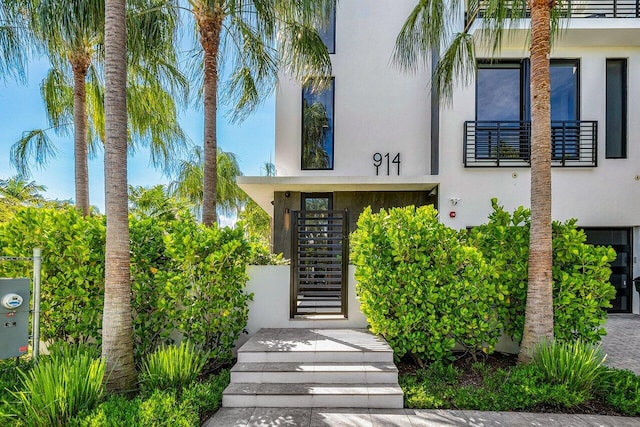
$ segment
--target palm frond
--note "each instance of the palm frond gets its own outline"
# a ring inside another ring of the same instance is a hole
[[[57,150],[45,130],[39,129],[23,132],[21,139],[12,145],[10,152],[10,159],[12,164],[21,176],[28,176],[30,172],[29,164],[32,159],[37,167],[41,167],[46,165],[50,159],[55,158],[57,154]]]
[[[467,84],[472,81],[475,76],[476,67],[475,46],[473,38],[470,34],[464,32],[456,34],[447,49],[443,52],[433,73],[431,82],[432,88],[445,102],[451,102],[454,88],[456,82]]]
[[[401,69],[416,73],[422,64],[428,63],[432,51],[439,51],[450,35],[448,22],[454,18],[445,0],[420,0],[411,12],[397,37],[392,58]]]
[[[49,122],[59,135],[68,135],[68,127],[60,125],[64,123],[69,123],[73,121],[73,107],[74,105],[72,84],[61,68],[51,67],[42,82],[40,89],[42,98],[44,102],[47,116]]]

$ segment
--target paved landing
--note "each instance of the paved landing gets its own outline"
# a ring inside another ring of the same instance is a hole
[[[391,353],[391,349],[383,339],[374,335],[363,329],[276,329],[265,329],[260,330],[239,349],[244,353],[258,352],[279,353],[330,352],[382,352]]]
[[[640,376],[640,316],[631,314],[610,314],[605,327],[607,334],[603,339],[603,349],[607,356],[605,365],[616,368],[631,370]]]
[[[383,426],[412,427],[465,426],[488,427],[492,426],[511,427],[525,426],[562,427],[639,427],[640,418],[582,415],[544,414],[505,412],[491,412],[469,411],[366,409],[336,408],[325,409],[315,408],[221,408],[214,417],[205,422],[204,427],[243,427],[276,426],[321,427],[329,426],[346,427],[372,427]]]

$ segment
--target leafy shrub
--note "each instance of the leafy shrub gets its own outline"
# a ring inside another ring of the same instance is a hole
[[[197,346],[209,352],[212,367],[217,367],[231,360],[233,345],[248,321],[248,302],[253,297],[243,292],[248,278],[246,271],[249,247],[241,229],[207,227],[191,221],[183,221],[169,234],[165,235],[166,254],[171,258],[171,267],[166,275],[168,299],[180,305],[176,321],[176,329]]]
[[[605,401],[628,416],[640,416],[640,377],[632,372],[627,370],[607,369],[602,374],[597,389],[599,395],[603,396]]]
[[[149,397],[144,399],[139,397],[129,400],[120,396],[112,396],[105,402],[93,411],[83,414],[70,422],[69,425],[73,427],[116,427],[125,426],[158,427],[162,426],[191,427],[199,426],[199,418],[195,407],[188,402],[180,401],[176,396],[175,391],[155,390]]]
[[[272,253],[269,247],[269,243],[261,239],[250,236],[249,241],[251,250],[248,261],[248,265],[288,265],[290,261],[284,258],[282,253],[276,254]]]
[[[171,259],[166,250],[165,235],[172,232],[173,228],[177,226],[177,221],[163,221],[155,218],[132,216],[130,219],[132,298],[131,304],[133,313],[134,343],[134,358],[139,366],[145,354],[146,356],[162,345],[172,344],[171,334],[174,329],[179,309],[177,301],[167,297],[169,293],[167,277],[171,269]]]
[[[99,343],[102,318],[102,298],[104,290],[104,260],[105,226],[103,217],[93,216],[83,217],[73,206],[65,209],[44,209],[28,208],[17,211],[11,221],[0,224],[0,254],[6,256],[31,256],[34,247],[42,248],[41,325],[41,336],[43,340],[52,340]],[[0,263],[0,277],[32,277],[32,267],[30,263]]]
[[[21,372],[21,390],[11,394],[20,402],[16,407],[17,414],[27,425],[40,426],[63,425],[70,419],[83,411],[92,409],[100,399],[103,393],[103,380],[105,373],[105,365],[102,360],[93,358],[85,351],[78,349],[54,353],[48,358],[42,360],[34,368],[27,372]]]
[[[584,392],[570,389],[564,384],[552,384],[547,381],[543,372],[533,365],[521,365],[508,369],[499,369],[493,370],[486,367],[477,370],[481,377],[481,383],[472,385],[460,384],[461,372],[450,365],[436,363],[417,371],[415,375],[400,375],[399,382],[404,391],[405,407],[424,409],[459,409],[501,411],[526,410],[535,409],[539,404],[546,407],[567,408],[574,407],[587,401]]]
[[[183,401],[195,407],[200,416],[200,422],[202,423],[216,412],[220,408],[224,389],[229,385],[230,379],[230,370],[224,369],[216,375],[211,377],[202,383],[193,383],[183,390],[181,397]]]
[[[610,307],[610,301],[615,295],[615,290],[608,280],[610,275],[610,262],[614,260],[616,255],[614,249],[586,244],[586,234],[576,228],[576,220],[570,220],[563,223],[553,222],[553,270],[554,332],[556,340],[570,342],[578,339],[591,343],[598,342],[606,332],[602,326],[606,320],[606,308]],[[490,216],[487,224],[473,228],[469,234],[469,243],[477,247],[496,271],[495,281],[500,288],[507,290],[508,295],[505,301],[506,317],[504,321],[505,332],[519,342],[522,338],[528,277],[527,272],[528,265],[530,213],[528,209],[518,208],[511,215],[498,204],[497,199],[492,199],[493,212]]]
[[[121,396],[111,395],[97,407],[91,411],[86,411],[68,423],[72,427],[86,427],[157,426],[199,426],[220,407],[223,389],[229,384],[229,370],[223,370],[218,374],[211,377],[202,383],[194,382],[185,386],[181,394],[177,394],[174,390],[154,390],[147,397],[139,396],[130,400]]]
[[[385,337],[398,358],[408,353],[419,361],[448,358],[456,342],[473,354],[480,349],[489,353],[493,351],[502,328],[500,321],[506,290],[494,284],[494,270],[486,263],[478,250],[461,243],[459,233],[437,221],[437,212],[432,206],[393,208],[374,215],[369,207],[360,216],[357,229],[352,236],[352,260],[356,267],[357,290],[363,312],[367,317],[372,331]]]
[[[241,229],[221,229],[199,226],[189,214],[178,213],[176,217],[147,218],[141,215],[130,217],[132,304],[134,324],[135,357],[139,364],[143,355],[150,353],[160,346],[172,343],[172,333],[177,331],[198,345],[213,351],[214,365],[229,360],[232,346],[247,320],[249,296],[243,293],[247,278],[245,269],[252,250]],[[0,224],[0,254],[7,256],[30,256],[34,247],[42,247],[42,277],[41,336],[43,340],[85,343],[99,346],[104,290],[104,248],[105,234],[104,217],[96,216],[83,217],[74,209],[42,209],[26,208],[17,212],[11,221]],[[31,265],[27,263],[0,263],[0,276],[31,276]]]
[[[184,341],[178,346],[168,346],[158,350],[148,356],[142,366],[142,384],[145,389],[150,390],[163,390],[168,389],[179,390],[183,387],[195,381],[207,360],[207,355],[201,352],[188,342]]]
[[[583,393],[585,398],[590,397],[593,387],[601,373],[601,367],[605,357],[599,346],[595,347],[580,341],[564,343],[554,342],[540,344],[535,351],[532,363],[543,375],[546,382],[552,384],[566,386],[569,391],[576,393]]]

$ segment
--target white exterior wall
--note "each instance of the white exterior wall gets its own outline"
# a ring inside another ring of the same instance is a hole
[[[428,93],[428,78],[422,73],[411,75],[399,72],[391,60],[395,38],[414,4],[415,0],[369,0],[365,2],[350,0],[338,1],[336,16],[336,53],[331,55],[335,84],[334,135],[334,170],[318,171],[301,171],[301,113],[302,91],[299,84],[282,76],[276,99],[276,150],[275,163],[278,176],[375,176],[372,157],[375,152],[401,154],[401,176],[421,176],[429,173],[430,157],[430,99]]]
[[[580,58],[580,120],[598,120],[598,154],[597,167],[582,168],[554,167],[552,173],[553,218],[560,220],[577,217],[581,226],[640,226],[640,179],[640,147],[640,121],[633,119],[640,116],[640,97],[632,95],[640,93],[640,48],[558,48],[553,51],[552,58]],[[443,222],[450,226],[461,228],[485,223],[491,210],[490,199],[495,196],[509,210],[521,205],[530,206],[530,169],[521,167],[467,168],[463,167],[463,121],[475,119],[475,85],[465,87],[455,90],[453,107],[442,109],[441,116],[440,188],[439,197]],[[605,159],[605,67],[607,58],[628,58],[628,159]],[[521,50],[503,50],[502,58],[522,58],[526,54]],[[451,198],[461,199],[455,207],[450,203]],[[448,214],[452,210],[456,212],[456,217],[452,219]]]
[[[349,266],[347,296],[348,294],[348,318],[331,320],[318,320],[290,319],[290,266],[285,265],[281,266],[249,266],[247,270],[249,278],[245,292],[254,294],[253,302],[249,302],[249,316],[246,328],[247,334],[241,334],[235,346],[239,347],[251,336],[261,328],[367,328],[368,324],[366,318],[360,310],[360,303],[356,296],[355,285],[355,270],[353,266]]]

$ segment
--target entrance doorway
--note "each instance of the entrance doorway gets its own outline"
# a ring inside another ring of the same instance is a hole
[[[305,315],[341,315],[347,318],[348,242],[349,225],[348,210],[333,210],[333,195],[329,193],[303,193],[301,199],[301,210],[291,212],[292,259],[291,264],[291,304],[290,317]]]
[[[612,273],[610,279],[611,284],[616,288],[616,296],[611,302],[613,307],[608,310],[612,313],[631,313],[632,309],[632,292],[633,286],[632,277],[632,232],[631,228],[602,228],[588,227],[584,229],[587,239],[588,244],[610,246],[617,252],[617,257],[611,264]]]

